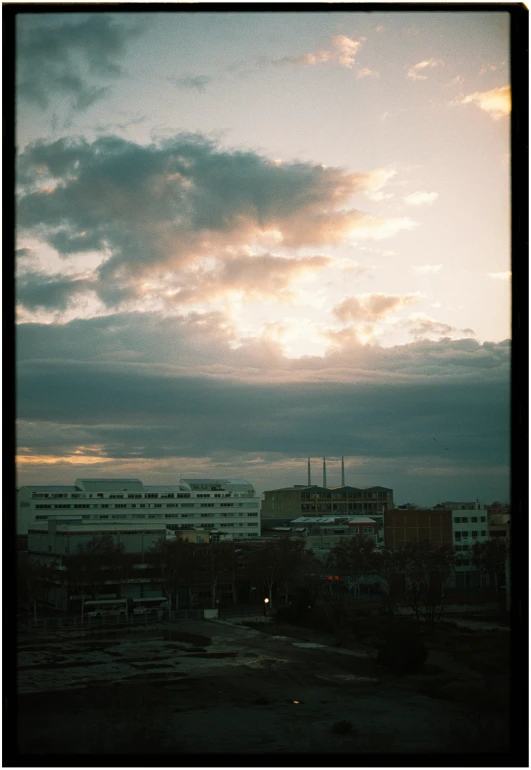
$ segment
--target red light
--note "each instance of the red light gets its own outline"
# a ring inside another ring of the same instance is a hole
[[[337,580],[339,580],[339,576],[336,575],[334,579]]]
[[[332,576],[328,576],[327,579],[330,581],[332,581],[333,577],[332,579]]]

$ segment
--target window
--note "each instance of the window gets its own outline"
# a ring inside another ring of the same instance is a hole
[[[464,550],[464,546],[462,545],[456,545],[455,548],[456,551],[460,551]]]
[[[472,538],[477,538],[478,536],[478,531],[472,531],[471,534]]]
[[[462,523],[468,523],[468,517],[462,517],[461,522]]]
[[[373,533],[373,527],[371,526],[364,526],[363,529],[363,533],[367,534],[368,533]]]
[[[461,540],[461,536],[463,534],[460,532],[455,532],[455,540]]]
[[[483,523],[487,522],[486,521],[486,517],[485,516],[481,516],[483,517],[480,517],[480,521]]]
[[[454,523],[461,523],[461,517],[454,517]]]
[[[469,536],[469,532],[467,531],[462,531],[461,534],[463,539],[467,539]]]
[[[111,499],[116,499],[123,498],[123,495],[121,494],[110,494],[109,497]]]
[[[484,530],[481,531],[481,536],[486,536],[486,531]]]
[[[156,493],[146,493],[145,498],[158,498],[158,494]]]
[[[125,508],[128,506],[125,504],[115,504],[115,508]]]
[[[471,523],[477,523],[478,521],[478,517],[471,517]]]

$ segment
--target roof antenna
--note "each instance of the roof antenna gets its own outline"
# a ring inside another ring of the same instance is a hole
[[[345,477],[344,462],[344,458],[342,455],[341,462],[341,486],[345,486]]]
[[[308,482],[307,480],[308,486],[311,486],[311,472],[310,461],[310,457],[308,457]]]
[[[325,488],[327,487],[326,470],[326,459],[327,458],[323,457],[323,487]]]

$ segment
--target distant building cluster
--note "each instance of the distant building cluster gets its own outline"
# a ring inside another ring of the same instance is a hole
[[[57,563],[79,552],[94,538],[108,535],[124,554],[139,555],[139,562],[160,543],[181,538],[198,545],[229,541],[256,551],[286,537],[302,541],[323,563],[331,551],[345,539],[359,537],[370,539],[376,548],[401,549],[415,541],[427,541],[435,547],[452,546],[455,558],[454,584],[457,588],[479,586],[487,578],[472,567],[471,546],[495,539],[510,543],[510,506],[498,502],[488,505],[478,502],[442,502],[429,509],[410,504],[395,507],[392,489],[382,486],[355,486],[298,485],[265,491],[261,500],[251,483],[243,479],[183,478],[174,485],[145,485],[138,479],[120,479],[77,478],[73,486],[49,485],[23,486],[17,490],[17,550],[27,553],[28,558],[53,560]],[[240,572],[240,596],[252,596],[250,584]],[[228,595],[237,596],[234,580],[224,586]],[[162,595],[161,584],[151,588],[153,597]],[[149,595],[147,576],[141,596]],[[326,466],[323,460],[323,480],[326,481]],[[345,476],[342,460],[342,482]]]

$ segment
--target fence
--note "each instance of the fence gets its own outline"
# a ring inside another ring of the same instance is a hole
[[[204,617],[202,608],[194,610],[166,611],[159,613],[106,616],[89,616],[85,617],[75,616],[48,618],[26,618],[18,622],[17,627],[19,632],[28,632],[40,630],[75,629],[82,629],[98,627],[137,626],[170,621],[198,620]]]

